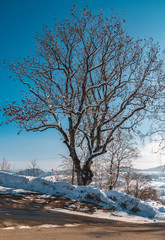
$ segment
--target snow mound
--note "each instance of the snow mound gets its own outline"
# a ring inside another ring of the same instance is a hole
[[[102,191],[99,189],[88,186],[79,186],[78,188],[77,186],[77,191],[78,191],[81,197],[81,201],[83,201],[96,204],[102,206],[106,207],[108,209],[116,209],[116,205],[113,200],[108,199],[107,195]]]
[[[13,173],[11,173],[0,171],[0,185],[3,186],[12,188],[16,188],[25,189],[27,188],[27,184],[28,184],[31,177],[20,176]]]
[[[48,178],[39,178],[23,176],[19,176],[13,173],[9,173],[0,171],[0,194],[4,194],[7,192],[14,194],[18,194],[22,191],[30,191],[37,192],[41,194],[54,195],[65,198],[78,201],[82,201],[95,204],[100,206],[104,206],[106,209],[110,209],[115,210],[116,213],[125,214],[147,218],[151,219],[154,221],[165,221],[165,206],[159,203],[149,200],[145,201],[141,201],[126,194],[116,191],[112,190],[107,192],[106,193],[97,188],[94,188],[90,186],[79,186],[77,187],[65,182],[56,182],[52,179]]]
[[[30,190],[33,191],[39,192],[43,194],[53,195],[57,195],[58,196],[67,198],[75,200],[79,198],[79,195],[75,187],[69,183],[63,182],[55,182],[48,180],[47,180],[43,178],[35,178],[28,182],[28,187],[30,187]]]
[[[63,182],[57,182],[49,180],[47,180],[48,178],[31,177],[19,176],[13,173],[8,173],[0,171],[0,185],[6,187],[18,188],[30,191],[42,193],[41,194],[55,195],[73,200],[84,201],[92,203],[97,205],[104,206],[109,209],[116,208],[116,204],[111,200],[107,198],[106,194],[99,189],[85,186],[77,187],[76,187],[69,183]]]
[[[118,209],[123,210],[125,210],[130,213],[135,214],[139,216],[151,218],[151,219],[154,218],[157,212],[157,210],[159,211],[158,207],[156,210],[150,203],[149,205],[147,201],[140,201],[139,199],[135,198],[132,197],[126,194],[113,190],[107,192],[106,193],[108,197],[109,198],[114,201],[118,204]]]
[[[69,183],[61,182],[54,182],[49,180],[43,179],[45,178],[34,177],[20,176],[13,173],[8,173],[0,171],[0,185],[2,186],[16,188],[24,189],[25,190],[38,192],[42,194],[55,195],[59,195],[57,196],[68,198],[75,199],[79,198],[79,194],[76,189],[77,188],[73,186]]]

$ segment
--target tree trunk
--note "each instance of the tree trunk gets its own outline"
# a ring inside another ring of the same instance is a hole
[[[77,182],[78,186],[84,185],[85,186],[89,185],[92,181],[93,175],[92,171],[90,167],[91,167],[91,163],[87,162],[89,163],[86,163],[82,169],[81,168],[79,164],[78,163],[76,167],[75,165],[75,170],[77,177]]]
[[[86,161],[85,165],[83,167],[82,171],[82,175],[83,185],[85,185],[85,186],[90,184],[92,182],[93,174],[91,169],[92,161],[93,160],[89,160],[87,161]]]
[[[85,186],[89,185],[92,181],[93,174],[90,168],[86,167],[84,168],[83,166],[83,169],[75,169],[77,177],[77,182],[78,186],[84,185]]]
[[[75,167],[73,162],[72,173],[72,182],[71,180],[72,184],[73,186],[74,184],[75,172]]]
[[[108,189],[111,190],[113,190],[114,186],[113,185],[109,185]]]
[[[71,156],[73,161],[74,170],[76,174],[77,178],[77,182],[78,186],[84,185],[83,182],[82,171],[79,158],[78,158],[76,154],[75,154]]]
[[[92,160],[90,159],[88,159],[82,169],[80,162],[80,161],[78,157],[74,148],[73,148],[68,150],[70,150],[70,155],[73,161],[74,170],[76,174],[77,178],[77,182],[78,186],[85,185],[85,186],[90,184],[92,182],[93,174],[91,168]]]

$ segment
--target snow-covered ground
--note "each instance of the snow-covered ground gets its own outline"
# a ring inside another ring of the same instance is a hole
[[[30,191],[37,192],[41,194],[51,195],[55,195],[77,201],[91,203],[104,207],[110,211],[95,210],[97,211],[91,215],[94,217],[98,217],[117,220],[132,222],[148,222],[165,221],[165,206],[159,203],[149,200],[145,201],[141,201],[137,199],[123,193],[116,191],[112,191],[104,192],[99,189],[88,186],[79,186],[77,187],[65,182],[55,182],[52,177],[38,178],[31,177],[19,176],[13,173],[7,173],[0,171],[0,194],[10,193],[15,195],[19,195],[22,191]],[[60,209],[53,209],[56,210],[63,211]],[[66,212],[70,210],[62,210]]]
[[[47,224],[42,224],[44,225],[39,225],[38,228],[57,228],[64,227],[62,228],[67,227],[67,228],[70,227],[77,227],[80,225],[78,224],[67,224],[61,225]],[[28,229],[35,228],[35,225],[34,227],[25,225],[19,225],[21,226],[11,227],[6,227],[1,229],[6,230],[22,229]]]

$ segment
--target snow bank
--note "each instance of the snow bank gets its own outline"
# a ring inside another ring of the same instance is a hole
[[[79,198],[79,194],[74,186],[69,183],[63,182],[55,182],[47,180],[43,178],[35,178],[28,182],[28,187],[30,187],[30,190],[38,192],[45,194],[52,195],[56,195],[58,196],[67,198],[75,200]]]
[[[157,202],[151,200],[148,200],[144,202],[150,206],[150,207],[154,209],[156,213],[155,216],[155,220],[158,221],[165,221],[165,205],[163,205]]]
[[[0,171],[0,185],[3,186],[13,188],[27,189],[27,184],[28,184],[31,177],[20,176],[13,173],[11,173]]]
[[[55,195],[73,200],[82,201],[106,207],[107,209],[111,209],[116,210],[115,213],[132,215],[151,219],[155,221],[165,221],[165,206],[153,201],[149,200],[145,201],[141,201],[138,199],[117,191],[112,190],[105,193],[99,189],[88,186],[81,186],[77,187],[70,184],[71,183],[60,182],[56,182],[50,179],[46,178],[37,178],[31,177],[19,176],[13,173],[8,173],[0,171],[0,187],[1,185],[0,192],[1,194],[5,193],[5,187],[7,187],[6,191],[15,194],[19,193],[21,189],[41,193],[39,194]]]
[[[155,209],[151,207],[151,206],[147,204],[147,202],[140,201],[139,199],[135,198],[132,197],[128,195],[117,191],[112,190],[107,192],[106,191],[107,196],[111,199],[117,203],[119,209],[128,210],[126,211],[131,212],[140,216],[144,217],[153,218],[156,214],[156,213]]]
[[[102,206],[103,206],[109,209],[116,209],[116,203],[115,205],[114,201],[110,200],[104,192],[99,189],[88,186],[79,186],[78,188],[77,186],[77,191],[78,191],[80,195],[81,201],[83,201],[96,204]]]
[[[77,191],[75,187],[68,183],[62,182],[55,182],[41,178],[30,177],[20,176],[13,173],[8,173],[0,171],[0,185],[2,186],[16,188],[23,189],[25,190],[38,192],[44,194],[53,195],[57,195],[61,197],[71,198],[72,199],[76,199],[79,197],[79,193]]]
[[[42,193],[40,194],[56,195],[60,197],[64,197],[69,199],[88,202],[93,203],[97,205],[104,206],[109,209],[116,208],[116,204],[106,196],[106,194],[99,189],[95,189],[91,187],[82,186],[78,187],[73,186],[69,183],[63,182],[57,182],[45,179],[46,178],[39,178],[31,177],[19,176],[13,173],[8,173],[0,171],[0,185],[6,187],[18,188],[30,191],[37,192]]]

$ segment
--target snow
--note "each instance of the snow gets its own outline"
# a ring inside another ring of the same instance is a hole
[[[40,194],[51,195],[57,195],[61,197],[82,202],[92,203],[106,208],[106,211],[98,210],[90,216],[131,222],[146,222],[165,221],[165,205],[149,200],[145,201],[141,201],[138,199],[117,191],[112,190],[107,192],[104,192],[97,188],[94,188],[90,186],[74,186],[69,183],[63,182],[57,182],[52,178],[48,178],[20,176],[13,173],[9,173],[0,171],[0,194],[4,194],[9,193],[17,195],[21,194],[21,192],[36,192]],[[56,211],[59,209],[53,209]],[[58,211],[62,211],[61,209]]]
[[[102,210],[97,210],[92,214],[90,214],[82,212],[71,211],[67,209],[63,209],[57,208],[53,209],[49,207],[45,207],[50,211],[53,211],[61,213],[65,213],[75,215],[84,216],[94,218],[112,220],[127,222],[132,223],[149,223],[156,222],[156,220],[152,220],[148,218],[145,218],[138,216],[126,213],[127,212],[116,210],[118,211],[110,212],[112,211],[106,212]]]
[[[110,209],[112,208],[116,208],[116,204],[110,199],[107,196],[104,192],[97,188],[95,188],[88,186],[81,186],[77,187],[77,189],[78,192],[80,197],[79,197],[81,201],[83,201],[96,204],[102,206],[103,206]]]
[[[108,197],[116,202],[118,206],[118,209],[123,209],[127,212],[129,213],[130,212],[138,214],[138,216],[146,217],[151,218],[153,218],[154,217],[156,213],[154,209],[148,204],[146,203],[148,202],[143,202],[136,198],[134,198],[128,195],[117,191],[111,190],[106,193]]]
[[[70,224],[60,225],[48,224],[45,224],[37,226],[39,228],[55,228],[66,227],[68,228],[73,227],[77,227],[80,225],[78,224]],[[7,230],[22,229],[29,229],[34,228],[36,227],[29,226],[19,225],[21,226],[12,227],[8,227],[2,228],[0,229]]]

